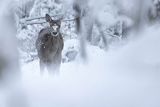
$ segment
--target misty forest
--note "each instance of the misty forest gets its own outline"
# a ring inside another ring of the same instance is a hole
[[[160,107],[160,24],[160,0],[0,0],[0,107]]]

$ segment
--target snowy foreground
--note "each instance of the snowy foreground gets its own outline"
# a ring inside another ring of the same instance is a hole
[[[104,51],[96,47],[88,46],[88,61],[84,63],[84,62],[78,59],[73,62],[67,63],[62,64],[61,68],[61,72],[59,76],[50,76],[46,73],[42,78],[39,73],[39,66],[37,60],[32,62],[28,64],[23,65],[22,69],[23,77],[23,87],[26,94],[28,98],[29,105],[32,107],[160,107],[160,70],[160,29],[151,28],[144,31],[147,33],[142,33],[143,36],[118,49],[111,49],[107,52]]]

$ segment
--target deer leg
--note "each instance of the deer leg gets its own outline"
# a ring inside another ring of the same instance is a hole
[[[44,73],[45,65],[43,61],[41,59],[40,62],[40,73],[43,74]]]
[[[56,75],[59,75],[60,71],[61,62],[62,58],[61,51],[57,56],[56,62],[55,65],[55,71]]]
[[[54,66],[54,71],[53,71],[55,75],[59,75],[60,69],[60,64],[58,63],[57,62]]]
[[[58,74],[59,76],[60,70],[60,64],[57,64],[55,72],[57,76]]]
[[[47,66],[47,71],[48,69],[49,74],[54,75],[58,75],[59,73],[59,65],[54,63],[53,65],[53,63]]]
[[[55,64],[49,64],[47,65],[47,69],[49,73],[50,74],[55,75]]]

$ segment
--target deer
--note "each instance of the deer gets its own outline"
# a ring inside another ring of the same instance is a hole
[[[45,15],[45,20],[48,24],[49,26],[42,29],[40,31],[38,35],[38,37],[36,41],[36,47],[38,55],[39,60],[40,72],[41,73],[43,74],[45,69],[46,68],[49,73],[54,74],[58,74],[59,72],[60,67],[62,58],[62,52],[64,45],[64,43],[62,35],[60,32],[61,24],[61,19],[55,20],[53,20],[51,16],[48,14]]]

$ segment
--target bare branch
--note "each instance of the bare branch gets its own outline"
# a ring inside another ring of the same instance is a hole
[[[40,19],[44,19],[46,17],[40,17],[42,16],[38,17],[27,18],[23,19],[26,21],[30,21]],[[63,14],[59,14],[55,15],[51,15],[51,17],[63,16],[61,15]]]
[[[22,23],[20,24],[26,25],[30,25],[41,24],[48,23],[44,21],[37,21],[35,22],[30,22]]]
[[[19,23],[23,25],[28,25],[41,24],[48,23],[45,21],[34,21],[32,20],[44,19],[46,17],[36,17],[34,18],[29,18],[21,19]],[[62,19],[63,22],[72,21],[74,21],[78,18],[80,17],[76,17],[72,19]],[[53,15],[55,16],[50,16],[52,17],[59,16],[57,15]]]

